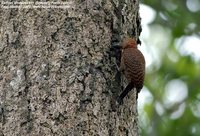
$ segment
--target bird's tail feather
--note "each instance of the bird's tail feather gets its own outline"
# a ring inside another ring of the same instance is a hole
[[[128,93],[130,91],[134,88],[134,85],[131,81],[126,87],[122,93],[120,95],[117,100],[119,104],[122,104],[123,103],[123,99]]]

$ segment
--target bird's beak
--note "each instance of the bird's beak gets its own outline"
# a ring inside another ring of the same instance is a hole
[[[111,48],[120,49],[122,48],[122,45],[120,43],[116,42],[117,43],[113,43]]]

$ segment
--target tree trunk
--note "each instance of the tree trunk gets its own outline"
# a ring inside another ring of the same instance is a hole
[[[115,57],[110,49],[112,45],[121,41],[123,37],[130,36],[135,36],[137,39],[141,31],[140,24],[140,19],[138,14],[139,4],[138,0],[127,0],[122,2],[121,0],[78,0],[72,2],[69,8],[63,9],[30,9],[26,8],[16,9],[5,9],[1,7],[0,12],[0,26],[1,30],[0,35],[0,136],[55,136],[79,136],[83,135],[87,136],[91,135],[108,136],[139,136],[138,130],[137,107],[135,92],[131,91],[125,99],[123,105],[115,106],[115,98],[122,92],[121,87],[125,81],[121,82],[119,76],[116,76],[117,70],[115,63],[119,64],[119,58]]]

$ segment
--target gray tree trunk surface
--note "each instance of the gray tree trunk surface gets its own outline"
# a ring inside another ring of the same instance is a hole
[[[121,86],[125,86],[116,77],[117,69],[115,64],[116,58],[112,56],[110,48],[114,42],[120,42],[123,37],[130,36],[138,37],[140,33],[140,18],[138,14],[139,6],[138,0],[78,0],[72,1],[71,7],[64,9],[37,9],[25,8],[8,9],[0,8],[0,108],[0,136],[73,136],[94,136],[138,136],[137,104],[134,91],[131,91],[125,99],[123,105],[113,108],[113,103],[115,103],[116,96],[122,92]]]

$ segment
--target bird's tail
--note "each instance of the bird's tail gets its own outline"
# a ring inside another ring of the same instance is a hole
[[[131,81],[126,87],[122,93],[120,95],[117,100],[119,104],[122,104],[123,103],[123,99],[128,93],[130,91],[134,88],[134,85]]]

